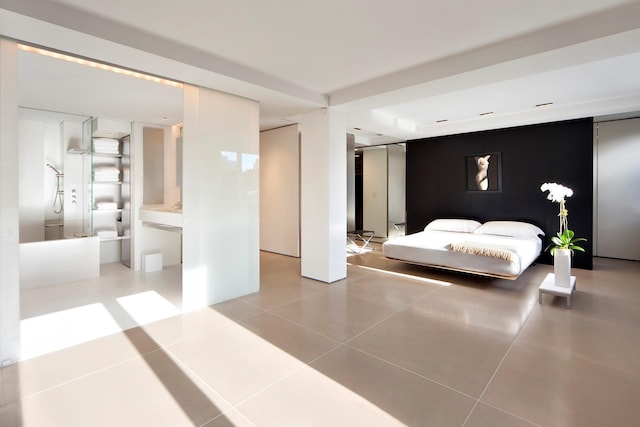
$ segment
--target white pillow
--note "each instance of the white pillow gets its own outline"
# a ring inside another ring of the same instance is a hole
[[[474,234],[484,234],[526,238],[533,237],[544,236],[545,234],[541,229],[534,225],[525,222],[513,221],[490,221],[483,224],[474,231]]]
[[[474,220],[464,219],[436,219],[431,222],[426,226],[424,230],[441,231],[462,232],[466,232],[470,233],[477,229],[481,224],[480,222]]]

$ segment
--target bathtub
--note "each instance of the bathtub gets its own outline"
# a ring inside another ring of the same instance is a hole
[[[19,244],[20,268],[20,289],[28,289],[68,282],[82,280],[99,277],[100,271],[100,241],[98,237],[86,237],[23,243]]]

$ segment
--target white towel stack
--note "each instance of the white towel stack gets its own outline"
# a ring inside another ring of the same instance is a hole
[[[94,138],[93,141],[94,152],[104,154],[119,154],[119,142],[117,139],[105,138]]]
[[[105,182],[119,182],[120,171],[118,168],[110,166],[106,166],[104,167],[96,167],[94,170],[94,181]]]
[[[96,209],[101,210],[114,210],[118,209],[117,204],[116,202],[97,202],[96,205]]]
[[[116,230],[98,230],[97,232],[96,230],[96,235],[101,238],[114,238],[118,237],[118,234]]]

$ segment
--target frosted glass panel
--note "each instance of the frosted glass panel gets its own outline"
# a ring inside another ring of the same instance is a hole
[[[258,291],[259,287],[259,145],[258,104],[253,101],[206,89],[185,85],[183,149],[183,305],[187,310],[205,306]]]

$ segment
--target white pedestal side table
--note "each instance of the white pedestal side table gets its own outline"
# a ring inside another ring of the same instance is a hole
[[[539,290],[539,304],[543,303],[542,302],[542,293],[548,293],[556,296],[565,297],[566,299],[566,307],[569,308],[571,304],[571,299],[572,295],[576,288],[576,276],[570,276],[570,284],[568,287],[558,286],[555,285],[555,277],[553,273],[548,273],[544,280],[540,285]]]

